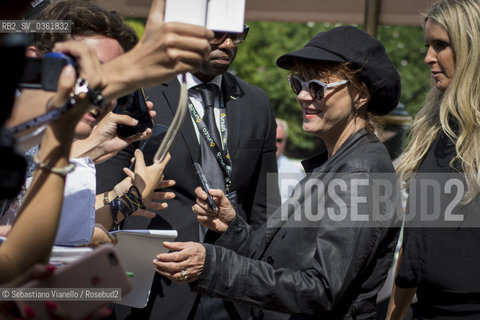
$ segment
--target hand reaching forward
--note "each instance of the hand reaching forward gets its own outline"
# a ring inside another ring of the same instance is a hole
[[[171,192],[164,191],[161,189],[169,188],[175,185],[175,180],[163,180],[163,173],[152,195],[148,198],[143,201],[147,209],[138,209],[131,214],[137,216],[142,216],[150,219],[154,218],[156,214],[149,210],[156,210],[156,211],[164,209],[168,207],[167,203],[162,201],[173,199],[175,198],[175,193]],[[127,176],[121,183],[117,184],[115,191],[116,194],[122,194],[127,191],[134,181],[135,177],[135,173],[128,168],[124,168],[124,171]],[[119,186],[118,190],[117,186]]]
[[[155,271],[173,281],[180,283],[187,283],[198,279],[204,267],[206,251],[204,246],[202,244],[194,242],[164,242],[163,245],[168,249],[174,251],[167,253],[158,254],[156,258],[153,262],[155,266]]]
[[[134,185],[138,188],[142,195],[144,202],[147,202],[151,200],[155,190],[159,184],[163,179],[163,172],[167,164],[170,160],[170,155],[168,152],[162,161],[153,164],[149,166],[146,166],[143,154],[141,150],[137,149],[135,151],[135,155]]]
[[[121,125],[135,126],[139,121],[127,115],[118,114],[111,112],[109,112],[92,131],[91,136],[94,139],[98,139],[99,143],[98,146],[98,150],[91,159],[97,164],[101,163],[115,156],[118,152],[122,150],[130,144],[135,141],[146,139],[150,136],[152,131],[149,127],[144,131],[126,138],[119,137],[117,133],[118,125],[123,124]]]
[[[149,138],[153,130],[149,128],[130,137],[122,138],[118,136],[118,125],[135,126],[139,121],[125,114],[119,114],[109,111],[93,129],[89,137],[85,139],[77,140],[72,144],[71,157],[74,158],[89,156],[95,164],[99,164],[113,157],[119,152],[133,142]],[[146,104],[151,118],[155,118],[156,112],[152,110],[153,106],[153,102],[147,101]]]

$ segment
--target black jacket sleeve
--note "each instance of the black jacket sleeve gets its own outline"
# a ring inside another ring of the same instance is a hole
[[[249,256],[255,247],[254,229],[248,224],[245,221],[241,216],[237,215],[232,221],[229,227],[220,237],[214,244],[234,251],[238,254],[246,256]],[[258,234],[263,233],[264,229],[263,225],[256,233]]]
[[[391,231],[392,219],[376,222],[371,220],[355,222],[348,218],[341,221],[327,218],[325,212],[325,218],[307,226],[295,227],[290,220],[279,230],[257,260],[243,255],[249,243],[244,245],[240,243],[248,233],[239,232],[243,237],[232,242],[231,249],[239,250],[239,254],[227,248],[205,244],[206,250],[205,267],[193,290],[256,307],[294,314],[319,315],[329,315],[336,311],[339,305],[348,307],[363,284],[371,282],[372,289],[366,290],[374,296],[385,279],[389,267],[398,230]],[[339,202],[350,204],[360,199],[364,200],[365,205],[359,207],[355,214],[372,217],[372,197],[351,188],[336,191],[336,197],[326,197],[324,206],[322,201],[317,201],[318,210],[338,208]],[[367,173],[352,173],[342,177],[347,181],[354,178],[371,178]]]
[[[334,228],[319,233],[314,258],[308,268],[301,270],[295,270],[288,268],[276,268],[266,261],[254,260],[238,254],[226,248],[204,244],[207,250],[207,260],[201,277],[194,288],[196,291],[236,302],[244,303],[256,307],[288,313],[314,315],[322,314],[326,315],[334,311],[337,305],[355,282],[357,277],[365,267],[367,258],[375,246],[379,235],[379,229],[370,228],[351,230],[344,232]],[[347,247],[361,249],[344,252]]]

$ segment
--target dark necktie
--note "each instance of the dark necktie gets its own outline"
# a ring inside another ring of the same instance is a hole
[[[215,119],[214,110],[214,104],[215,98],[218,94],[218,87],[213,84],[203,84],[198,86],[197,86],[202,98],[204,104],[204,108],[205,112],[204,113],[203,120],[210,133],[212,137],[215,142],[221,150],[221,141],[217,127]]]
[[[217,188],[225,190],[225,185],[224,174],[214,154],[214,150],[209,145],[201,133],[200,141],[201,153],[201,166],[212,188]],[[215,97],[218,95],[219,91],[217,86],[213,84],[202,84],[195,87],[195,88],[201,95],[205,110],[203,120],[207,128],[209,133],[217,145],[220,150],[222,149],[220,136],[216,125],[214,113],[214,105]]]

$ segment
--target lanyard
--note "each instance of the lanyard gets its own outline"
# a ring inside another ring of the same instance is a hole
[[[44,114],[32,119],[22,123],[12,128],[8,129],[11,133],[16,134],[21,132],[46,123],[53,121],[57,119],[61,116],[66,113],[76,105],[79,93],[88,93],[88,82],[82,78],[78,78],[73,91],[70,96],[64,104],[59,108],[51,110]]]
[[[231,182],[231,161],[227,146],[227,138],[228,134],[227,125],[227,117],[226,113],[225,108],[221,108],[220,117],[220,130],[222,138],[221,144],[222,142],[223,151],[214,140],[204,122],[199,115],[190,99],[189,100],[188,105],[190,113],[194,120],[197,126],[200,133],[207,143],[209,149],[214,155],[217,161],[224,173],[225,185],[225,190],[228,195]]]

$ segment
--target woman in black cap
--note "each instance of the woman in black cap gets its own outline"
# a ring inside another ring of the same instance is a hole
[[[158,255],[154,263],[157,272],[178,282],[190,282],[193,289],[199,292],[233,301],[240,319],[307,319],[321,317],[332,319],[375,319],[375,300],[390,267],[398,233],[399,202],[394,171],[387,149],[375,136],[374,116],[388,113],[397,105],[400,94],[400,78],[381,43],[357,28],[346,26],[318,34],[304,48],[282,56],[276,61],[279,66],[290,71],[289,81],[302,110],[304,130],[321,138],[326,146],[326,151],[304,163],[308,176],[297,185],[291,198],[272,214],[263,228],[254,231],[238,216],[230,203],[220,190],[208,190],[215,198],[218,214],[214,214],[207,204],[205,192],[199,188],[195,191],[199,197],[193,209],[198,215],[199,222],[214,231],[223,233],[214,245],[193,243],[164,243],[173,252]]]

